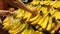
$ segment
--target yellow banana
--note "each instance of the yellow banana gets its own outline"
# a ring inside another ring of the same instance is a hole
[[[47,8],[43,7],[40,9],[43,13],[44,14],[48,13],[47,12]]]
[[[20,27],[16,28],[18,29],[13,30],[9,30],[9,33],[21,33],[21,31],[25,29],[26,25],[25,23],[23,24],[21,24]]]
[[[23,19],[26,19],[29,13],[29,12],[26,11],[23,17]]]
[[[9,22],[7,22],[2,25],[4,25],[3,29],[7,30],[9,26]]]
[[[39,31],[35,31],[34,34],[39,34],[40,32]]]
[[[40,15],[36,20],[31,23],[33,25],[37,24],[38,22],[41,18]]]
[[[29,30],[29,29],[26,28],[23,32],[20,33],[22,34],[28,34]]]
[[[31,22],[37,19],[40,15],[39,13],[38,15],[34,17],[29,20]]]
[[[52,16],[51,18],[50,16],[49,23],[46,30],[50,31],[52,26]]]
[[[38,27],[40,26],[35,26],[36,29],[40,28]]]
[[[34,30],[32,29],[30,29],[28,34],[34,34]]]
[[[4,21],[3,22],[3,23],[8,21],[9,19],[9,17],[6,17]]]
[[[52,16],[55,14],[56,10],[53,9],[55,8],[51,8],[50,11],[49,11]]]
[[[21,18],[23,16],[24,12],[24,10],[22,10],[21,13],[16,16],[16,18]]]
[[[16,30],[22,27],[22,23],[17,29],[13,30],[9,30],[8,32],[11,33],[15,33]]]
[[[14,27],[9,30],[14,30],[18,28],[21,24],[22,23],[18,22],[12,26]]]
[[[30,18],[32,15],[33,14],[29,13],[25,22],[28,22]]]
[[[45,19],[47,16],[49,12],[48,13],[44,15],[44,16],[38,23],[41,27],[41,24]]]
[[[40,10],[42,6],[40,4],[37,9],[40,13]]]
[[[59,6],[60,2],[55,1],[55,4],[51,5],[54,7],[58,8],[60,5]]]
[[[55,18],[58,19],[60,19],[60,12],[58,10],[55,14]]]
[[[44,33],[40,31],[39,34],[44,34]]]
[[[49,19],[48,15],[45,20],[44,19],[43,23],[41,23],[42,28],[44,28],[45,29],[47,25]]]
[[[26,28],[27,24],[25,23],[21,26],[23,27],[14,33],[20,33]]]
[[[37,30],[41,31],[44,29],[40,28]]]

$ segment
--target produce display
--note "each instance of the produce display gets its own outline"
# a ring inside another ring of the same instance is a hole
[[[54,28],[55,28],[58,23],[59,25],[60,19],[60,2],[58,1],[32,1],[32,2],[27,4],[27,7],[32,8],[36,8],[38,11],[37,10],[38,14],[37,15],[33,15],[33,14],[27,11],[23,10],[19,8],[17,8],[19,9],[15,11],[14,14],[10,15],[9,14],[3,22],[4,27],[1,29],[4,29],[8,31],[8,33],[13,34],[55,34],[55,32]]]

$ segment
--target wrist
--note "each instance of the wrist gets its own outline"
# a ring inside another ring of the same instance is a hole
[[[26,11],[33,12],[31,11],[33,10],[29,9]]]

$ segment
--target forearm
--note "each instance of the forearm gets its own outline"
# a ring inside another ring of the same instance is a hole
[[[23,2],[16,0],[6,0],[9,4],[18,8],[20,8],[24,10],[30,11],[30,10]]]
[[[23,2],[19,1],[18,2],[19,7],[25,10],[30,11],[30,8],[26,6]]]

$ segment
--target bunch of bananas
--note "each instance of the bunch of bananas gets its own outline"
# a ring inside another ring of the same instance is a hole
[[[59,9],[58,8],[60,5],[58,5],[58,7],[57,7],[57,4],[55,4],[57,1],[52,2],[50,1],[50,2],[49,1],[44,2],[44,1],[33,1],[33,2],[29,3],[27,7],[29,7],[29,8],[36,8],[38,11],[37,10],[38,14],[36,16],[29,12],[21,9],[19,8],[13,15],[9,16],[6,17],[6,19],[3,21],[3,25],[4,25],[3,29],[8,30],[8,31],[10,34],[54,34],[55,33],[55,30],[54,29],[58,23],[58,21],[60,21],[60,14],[59,13],[60,13]],[[54,4],[55,4],[55,5]],[[54,5],[54,6],[53,6]],[[56,5],[56,6],[55,6]]]

